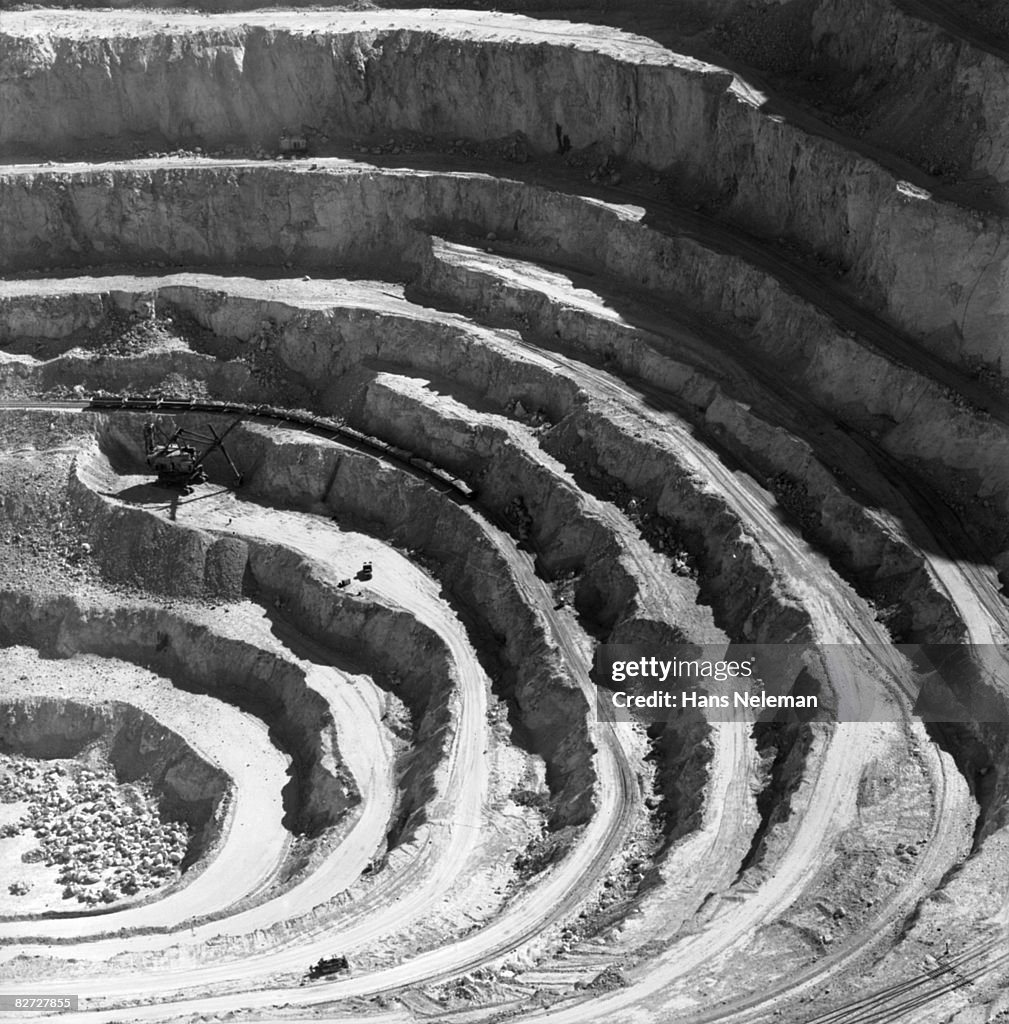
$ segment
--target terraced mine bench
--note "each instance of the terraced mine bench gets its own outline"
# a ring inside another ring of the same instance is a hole
[[[1009,489],[1003,169],[1006,48],[997,12],[972,3],[629,3],[594,12],[430,10],[6,11],[0,25],[0,238],[0,698],[0,758],[11,767],[0,805],[0,991],[81,996],[67,1020],[282,1019],[638,1020],[847,1022],[997,1019],[1006,1007],[1006,679]],[[825,702],[819,718],[694,706],[660,720],[616,714],[607,650],[760,661],[768,644],[786,652],[760,685],[773,697],[805,687]],[[153,486],[145,422],[183,446],[195,430],[226,441],[243,480],[194,449],[184,491]]]

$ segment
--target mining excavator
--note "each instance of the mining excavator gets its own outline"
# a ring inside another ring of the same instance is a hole
[[[144,427],[144,445],[147,465],[157,473],[158,484],[169,487],[180,487],[185,494],[191,491],[192,485],[203,482],[207,479],[204,463],[212,452],[220,450],[234,475],[236,487],[242,484],[242,476],[224,445],[224,439],[243,420],[240,415],[219,435],[211,425],[207,425],[208,435],[180,428],[167,437],[160,431],[155,420],[148,421]]]

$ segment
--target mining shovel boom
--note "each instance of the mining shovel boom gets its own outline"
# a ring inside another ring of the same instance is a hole
[[[204,463],[211,453],[219,449],[233,472],[237,486],[242,484],[242,476],[224,445],[224,439],[244,418],[240,415],[219,435],[211,424],[207,425],[208,435],[180,428],[165,439],[159,439],[157,423],[153,420],[148,421],[144,428],[144,441],[146,461],[149,467],[157,473],[158,483],[164,486],[180,487],[188,491],[193,484],[202,482],[207,479]]]

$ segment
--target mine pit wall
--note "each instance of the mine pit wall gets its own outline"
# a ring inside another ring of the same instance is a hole
[[[439,576],[459,608],[472,609],[500,647],[501,674],[497,692],[516,701],[536,753],[545,759],[557,827],[588,821],[594,808],[596,781],[586,699],[567,672],[545,622],[526,604],[511,569],[476,518],[413,476],[376,460],[327,443],[276,443],[271,428],[240,425],[232,435],[246,477],[242,493],[278,506],[337,516],[344,523],[425,555],[437,564]],[[306,633],[386,669],[390,686],[404,697],[423,731],[407,768],[408,781],[417,781],[401,828],[412,828],[422,820],[422,800],[434,778],[437,751],[448,743],[454,726],[445,718],[454,708],[448,655],[440,638],[406,615],[377,605],[366,607],[288,560],[293,556],[270,546],[227,539],[209,542],[209,534],[163,523],[141,511],[108,507],[89,477],[73,486],[105,535],[114,540],[111,554],[95,553],[116,571],[134,573],[130,540],[118,551],[122,536],[141,535],[149,586],[156,587],[179,556],[193,566],[188,579],[198,589],[204,580],[226,580],[225,597],[240,582],[239,569],[269,593],[284,579],[286,608]],[[103,419],[102,445],[114,458],[139,463],[140,417],[120,414]],[[227,573],[218,572],[222,554],[227,556]],[[123,512],[131,517],[128,529],[120,522]],[[405,641],[390,641],[406,630]],[[238,547],[214,548],[225,541]]]
[[[50,600],[0,590],[0,636],[3,642],[35,647],[46,657],[69,657],[76,653],[91,653],[147,665],[181,687],[229,701],[267,721],[275,733],[278,745],[293,758],[295,788],[293,806],[287,800],[289,819],[285,824],[294,831],[312,835],[339,823],[360,798],[353,780],[338,758],[335,732],[326,702],[305,684],[304,674],[299,668],[245,642],[213,634],[210,630],[164,610],[123,607],[107,611],[95,609],[69,597]]]
[[[656,773],[653,789],[659,800],[657,816],[661,823],[662,837],[655,857],[660,867],[678,840],[701,827],[709,792],[710,763],[714,753],[711,724],[700,711],[678,713],[672,721],[653,723],[647,730],[650,748],[647,759],[654,762]],[[647,889],[659,883],[661,875],[655,875],[642,886]]]
[[[723,497],[662,443],[633,436],[591,406],[572,415],[546,433],[542,446],[571,462],[588,461],[625,486],[679,528],[701,566],[699,600],[713,607],[716,624],[731,637],[757,643],[814,642],[814,628],[806,609],[780,584],[767,555]],[[659,854],[665,854],[704,809],[699,791],[690,784],[705,775],[709,759],[710,725],[697,719],[688,719],[650,730],[653,754],[659,766],[657,781],[666,835]],[[779,824],[787,828],[794,791],[769,776],[764,781],[761,809],[761,842],[753,851],[754,862],[765,855],[768,839]],[[803,763],[815,741],[810,725],[800,724],[789,730],[778,756]]]
[[[319,486],[319,480],[327,481],[334,479],[334,471],[328,466],[321,464],[317,454],[313,452],[313,457],[307,460],[307,465],[303,465],[300,459],[278,459],[272,475],[275,484],[280,486],[285,500],[296,504],[303,503],[306,497],[314,495],[321,499],[324,495]],[[554,765],[558,756],[562,760],[573,755],[560,753],[552,759],[548,752],[556,746],[556,739],[547,735],[545,748],[541,746],[540,751],[546,750],[548,763]],[[673,748],[674,743],[670,729],[663,742],[665,747]],[[372,519],[370,510],[357,507],[356,514],[361,515],[363,510],[367,520]],[[571,748],[577,747],[577,737],[572,734]],[[124,444],[136,443],[132,433]],[[557,773],[551,773],[552,784],[557,784]],[[118,427],[126,418],[122,417],[113,421]],[[408,511],[405,516],[410,522],[417,523]],[[462,599],[464,604],[468,600],[472,603],[473,597],[468,595]],[[198,564],[199,559],[188,555],[194,564]],[[243,443],[243,454],[248,455],[248,448]],[[375,528],[374,522],[368,521],[368,528]],[[345,486],[340,493],[345,495],[348,490]],[[271,498],[276,494],[275,490],[271,490]],[[561,813],[561,818],[565,818],[566,811]],[[487,572],[500,572],[489,568]],[[474,594],[479,592],[479,588],[474,588]],[[237,584],[237,573],[233,577]],[[633,638],[629,636],[622,639],[629,640]],[[337,483],[333,489],[340,488]],[[562,718],[563,712],[556,717]]]
[[[769,476],[796,471],[811,500],[820,505],[818,538],[841,554],[853,574],[869,587],[891,586],[898,576],[904,579],[902,602],[910,612],[910,637],[955,643],[964,630],[930,575],[889,530],[844,493],[803,443],[782,434],[704,381],[684,383],[665,358],[635,342],[625,326],[555,308],[553,300],[494,286],[497,281],[445,257],[444,247],[427,245],[417,288],[498,315],[517,313],[532,316],[534,325],[551,336],[557,330],[598,356],[612,346],[621,361],[631,358],[633,371],[674,391],[687,385],[692,404],[706,405],[706,424],[731,445],[738,438],[750,459],[757,458]],[[577,385],[520,352],[495,349],[493,335],[457,324],[451,316],[437,322],[357,307],[315,310],[188,286],[165,286],[156,290],[158,304],[191,316],[206,329],[250,341],[267,321],[278,333],[274,351],[299,379],[319,382],[341,377],[368,358],[422,372],[442,374],[471,389],[502,410],[518,398],[530,409],[544,410],[555,423],[582,404]],[[804,368],[801,381],[813,383],[857,377],[845,397],[856,396],[850,416],[871,415],[913,415],[924,403],[930,412],[929,433],[934,438],[936,408],[966,424],[966,413],[936,395],[933,402],[919,392],[913,406],[894,398],[902,393],[900,369],[884,362],[879,370],[849,336],[839,336],[816,348],[812,360],[801,344],[787,347],[775,365]],[[980,423],[969,446],[972,451],[994,453],[998,426],[989,421]],[[469,464],[442,446],[426,454],[468,479]],[[870,378],[890,367],[897,378],[884,377],[877,396]],[[962,432],[951,424],[941,432],[944,445]],[[381,433],[395,432],[397,419],[386,417]],[[398,439],[415,451],[417,435]],[[960,446],[951,455],[952,464],[963,465]],[[914,433],[914,427],[901,425],[894,431]],[[840,348],[848,358],[825,355]],[[821,357],[837,364],[833,369],[819,363]],[[771,323],[761,344],[770,343]],[[653,635],[649,642],[670,642]]]
[[[557,827],[585,823],[594,811],[596,779],[586,697],[566,669],[564,660],[543,617],[526,603],[523,590],[505,556],[476,515],[414,476],[371,457],[330,445],[274,441],[267,429],[240,429],[243,455],[251,465],[245,485],[251,496],[277,505],[337,516],[347,527],[374,535],[419,555],[434,569],[456,608],[469,610],[478,632],[489,638],[486,644],[475,638],[483,658],[496,651],[495,692],[517,705],[534,754],[544,758],[552,799],[552,824]]]
[[[306,386],[338,378],[365,359],[378,359],[423,372],[437,372],[477,391],[502,409],[517,398],[557,422],[576,404],[577,389],[555,377],[546,384],[541,363],[493,345],[490,335],[447,316],[437,321],[392,312],[359,308],[300,309],[285,303],[181,285],[156,287],[145,293],[105,292],[42,297],[14,296],[0,299],[0,344],[24,340],[27,328],[42,340],[102,327],[104,310],[149,307],[193,317],[203,328],[253,343],[266,325],[276,333],[270,348]],[[964,475],[966,493],[976,492],[995,511],[1002,502],[1009,508],[1009,472],[999,454],[1007,442],[1005,426],[988,417],[978,417],[937,384],[875,355],[819,314],[784,292],[780,315],[766,312],[743,343],[804,388],[827,410],[864,433],[883,429],[878,442],[899,459],[914,458],[917,472],[943,490],[949,490],[951,468]],[[536,328],[565,338],[597,354],[610,348],[648,379],[673,391],[684,387],[684,369],[641,345],[639,332],[571,310],[557,309],[551,299],[494,286],[494,279],[457,259],[440,244],[413,250],[424,252],[415,291],[499,315],[518,313],[531,317]],[[140,375],[156,384],[184,358],[184,370],[234,398],[242,394],[249,375],[244,367],[196,355],[165,354],[162,365]],[[69,358],[36,370],[10,370],[45,387],[68,381],[79,361]],[[706,256],[717,261],[706,283],[747,272],[747,265],[701,250],[676,262],[683,269]],[[100,365],[82,362],[79,378],[106,387],[99,378],[113,365],[128,376],[135,361],[104,360]],[[738,315],[747,323],[758,315],[756,301],[768,292],[755,280]],[[740,418],[730,401],[714,400],[707,413],[710,422]],[[698,381],[689,381],[692,404],[712,401]],[[46,327],[43,314],[55,316],[55,330]],[[690,281],[673,282],[687,289]]]
[[[557,421],[569,412],[578,398],[575,385],[544,371],[544,360],[510,346],[508,337],[476,328],[454,315],[435,313],[403,303],[398,310],[347,304],[312,310],[281,302],[215,293],[201,287],[167,286],[158,289],[158,305],[187,314],[208,330],[251,343],[265,328],[274,334],[269,350],[285,364],[294,379],[319,389],[321,411],[336,412],[327,396],[328,388],[368,359],[421,373],[434,373],[456,386],[474,391],[502,411],[515,399]]]
[[[81,140],[150,135],[171,144],[215,146],[253,140],[273,147],[282,125],[304,124],[332,136],[398,131],[492,140],[521,130],[534,150],[544,154],[556,151],[555,125],[561,125],[576,150],[590,146],[671,174],[686,187],[699,187],[718,199],[722,215],[759,234],[790,237],[850,269],[849,282],[865,300],[941,352],[964,350],[997,366],[1009,307],[1001,221],[937,202],[908,198],[888,172],[838,145],[768,117],[732,93],[730,74],[648,44],[632,63],[574,46],[526,45],[457,37],[448,23],[439,31],[353,31],[306,35],[253,27],[103,40],[53,41],[43,55],[16,36],[0,37],[13,73],[0,100],[9,114],[1,141],[7,152],[33,150],[36,156],[60,154]],[[518,232],[529,206],[521,200],[503,205]],[[196,203],[186,212],[198,232],[213,204]],[[111,223],[129,219],[138,197],[127,192]],[[294,203],[291,217],[312,228],[311,209]],[[277,250],[298,248],[294,235],[278,235]],[[242,210],[263,209],[263,203],[242,202]],[[151,241],[165,232],[151,221]],[[369,216],[383,221],[378,207],[367,206]],[[505,224],[485,225],[500,234]]]
[[[111,312],[117,311],[119,307],[108,301],[108,294],[79,292],[68,294],[41,295],[24,294],[0,296],[0,346],[6,347],[21,342],[62,340],[76,338],[105,324]]]
[[[768,558],[756,540],[745,532],[741,521],[724,497],[661,442],[635,437],[599,413],[597,408],[569,416],[545,435],[542,445],[564,462],[588,460],[655,508],[659,515],[678,525],[690,540],[693,552],[702,561],[701,600],[715,608],[717,624],[730,636],[755,643],[813,642],[811,621],[805,610],[779,583]]]
[[[1009,431],[1003,424],[968,408],[942,385],[863,344],[828,317],[744,261],[707,249],[686,238],[669,238],[647,231],[641,240],[654,246],[638,266],[655,290],[670,289],[684,296],[689,306],[700,312],[732,313],[734,318],[726,327],[726,344],[738,346],[738,359],[758,359],[761,367],[802,389],[824,411],[865,434],[879,435],[878,443],[898,459],[914,459],[920,475],[948,490],[951,467],[974,478],[969,490],[1009,509],[1009,472],[1000,453],[1009,442]],[[660,353],[676,351],[669,343],[627,324],[566,307],[555,298],[512,283],[467,261],[464,250],[435,239],[417,250],[422,263],[413,288],[419,299],[425,295],[497,316],[523,316],[546,337],[559,337],[566,343],[629,366],[644,379],[676,393],[692,386],[691,405],[712,403],[711,385],[689,378],[689,369]],[[627,276],[630,258],[616,269]]]
[[[740,877],[750,869],[758,867],[764,859],[773,856],[781,840],[775,826],[785,823],[790,815],[792,799],[807,776],[806,758],[815,737],[808,725],[779,721],[762,721],[755,724],[754,735],[761,764],[759,771],[761,789],[757,797],[757,807],[760,823],[753,836],[750,848],[739,868]]]
[[[689,469],[689,465],[659,442],[635,437],[591,405],[566,418],[544,435],[543,446],[569,462],[588,460],[612,479],[620,482],[680,529],[702,568],[699,599],[713,608],[716,624],[731,637],[758,643],[812,642],[814,626],[805,608],[780,584],[767,555],[720,493]],[[665,837],[659,855],[665,855],[703,811],[703,800],[691,783],[705,776],[710,755],[710,725],[693,718],[651,730],[652,751],[660,768],[656,782],[661,795]],[[762,780],[760,840],[751,853],[753,864],[763,858],[775,841],[776,826],[788,827],[794,788],[781,785],[772,774]],[[815,741],[810,725],[799,724],[788,730],[776,755],[802,765]]]
[[[879,432],[879,443],[899,458],[917,458],[919,472],[942,488],[948,487],[950,466],[972,474],[979,494],[993,497],[1000,507],[1009,510],[1009,471],[995,453],[1007,443],[1005,426],[962,406],[963,402],[924,375],[915,374],[865,348],[828,316],[780,284],[775,278],[742,259],[713,250],[685,237],[669,237],[641,228],[622,232],[613,240],[619,252],[606,251],[606,268],[628,281],[684,297],[689,308],[720,317],[732,316],[727,328],[764,364],[776,368],[808,390],[816,403],[863,430]],[[967,347],[938,353],[952,362],[970,360]],[[1001,341],[986,352],[972,354],[996,362],[1001,358]]]
[[[443,402],[435,409],[416,393],[419,381],[388,380],[383,376],[368,385],[361,427],[401,445],[413,444],[414,450],[470,480],[479,480],[479,501],[501,514],[514,496],[521,495],[532,516],[534,545],[547,571],[573,568],[583,573],[576,590],[576,607],[609,632],[608,642],[666,644],[727,642],[710,620],[710,609],[704,609],[703,632],[698,633],[697,587],[693,582],[669,575],[667,593],[657,596],[636,577],[623,549],[606,524],[595,519],[574,490],[566,486],[564,470],[546,455],[546,466],[538,465],[521,451],[511,429],[469,410],[456,414]],[[712,753],[710,725],[699,712],[650,729],[651,755],[657,766],[655,788],[660,800],[657,813],[664,834],[656,856],[661,860],[677,840],[697,826],[704,812],[708,766]],[[474,464],[493,460],[478,470]]]
[[[966,648],[937,648],[930,650],[927,646],[922,650],[933,665],[946,665],[945,676],[956,682],[937,689],[926,684],[919,701],[930,737],[952,756],[979,806],[974,835],[975,850],[994,833],[1009,826],[1009,691],[1005,685],[1006,649],[997,647],[972,651]]]
[[[698,144],[697,130],[714,115],[730,77],[722,72],[703,74],[699,62],[670,56],[657,45],[637,38],[636,44],[663,66],[642,68],[587,49],[584,43],[558,45],[481,39],[481,28],[468,26],[464,36],[447,15],[426,18],[385,12],[374,30],[343,28],[368,16],[330,16],[334,30],[309,33],[250,26],[75,40],[48,35],[43,46],[30,46],[24,37],[0,35],[0,58],[12,71],[0,98],[9,115],[0,137],[1,152],[46,158],[100,139],[115,144],[127,136],[149,137],[163,144],[215,146],[257,143],[273,151],[283,127],[306,128],[338,138],[394,130],[475,139],[505,137],[520,129],[537,151],[552,152],[558,148],[555,127],[559,122],[577,149],[596,142],[620,156],[663,142],[646,135],[653,118],[662,122],[669,154]],[[507,26],[543,35],[545,23],[508,17]],[[425,26],[426,30],[389,29],[394,21]],[[636,121],[633,106],[636,99],[641,108]]]
[[[444,770],[443,757],[455,732],[455,669],[442,639],[405,613],[344,594],[318,576],[314,567],[295,552],[265,543],[225,537],[164,520],[142,509],[114,506],[102,496],[84,458],[71,476],[69,494],[93,525],[89,537],[95,557],[110,583],[126,583],[169,596],[239,599],[251,583],[269,600],[279,596],[300,630],[339,651],[366,663],[378,682],[399,695],[409,707],[416,728],[413,748],[400,765],[400,832],[423,822],[429,800],[443,789],[436,779]],[[302,803],[308,819],[322,821],[338,813],[347,800],[327,808],[326,770],[345,780],[331,715],[322,697],[303,683],[306,705],[303,713],[287,712],[295,722],[285,733],[289,741],[295,727],[308,728],[315,710],[326,725],[301,737],[298,748],[303,751]],[[301,670],[276,658],[283,674],[304,679]],[[118,419],[104,440],[109,443],[124,423]],[[119,434],[119,447],[130,444],[125,434]]]
[[[889,0],[823,0],[811,11],[810,40],[818,57],[853,76],[852,99],[880,106],[874,90],[884,75],[890,93],[899,93],[881,113],[898,124],[908,122],[913,115],[918,124],[928,125],[942,170],[952,161],[964,171],[977,171],[1007,182],[1004,154],[1009,146],[1009,133],[1005,113],[1009,97],[1009,69],[1003,59],[944,31],[929,21],[914,17]]]
[[[247,166],[239,168],[184,168],[0,177],[0,229],[6,229],[8,246],[0,271],[114,261],[170,260],[190,264],[274,264],[286,260],[327,273],[339,262],[409,277],[428,260],[418,230],[494,232],[546,256],[584,263],[637,286],[687,297],[690,307],[706,313],[716,310],[748,328],[760,358],[807,367],[802,379],[818,381],[818,401],[842,406],[847,414],[891,424],[882,432],[882,442],[900,457],[935,452],[920,468],[937,486],[948,484],[949,466],[961,467],[998,508],[1009,510],[1009,470],[995,454],[1005,435],[1000,425],[970,417],[939,389],[926,383],[908,394],[904,372],[890,367],[885,385],[858,371],[861,349],[829,318],[751,264],[707,248],[690,239],[651,231],[626,212],[576,197],[482,177],[362,169],[332,174]],[[962,323],[965,341],[941,353],[950,360],[998,362],[1002,354],[1003,337]],[[323,317],[319,313],[320,332],[314,335],[314,359],[305,357],[307,337],[280,346],[281,357],[294,344],[306,378],[315,368],[337,370],[341,360],[328,360]],[[939,411],[949,425],[939,438],[914,405],[919,397]],[[207,320],[216,328],[238,302],[225,298],[219,313],[207,308]],[[363,330],[336,316],[345,344],[362,337]],[[947,260],[967,289],[982,280]],[[975,290],[971,309],[984,309],[989,300]],[[854,392],[835,389],[854,371]],[[993,328],[1002,317],[995,304],[990,315]],[[412,330],[418,339],[426,326],[419,320]],[[403,341],[410,331],[402,324],[396,332]],[[901,267],[921,265],[903,255]],[[944,291],[935,280],[930,293]]]
[[[129,315],[152,319],[157,313],[159,288],[155,286],[132,289],[102,287],[102,278],[85,283],[77,279],[72,290],[62,289],[56,292],[35,291],[30,284],[22,282],[20,291],[0,295],[0,346],[6,347],[19,343],[66,341],[66,350],[76,343],[87,349],[95,332],[107,326],[112,317]]]
[[[531,516],[530,536],[544,570],[550,577],[573,571],[580,577],[575,591],[578,611],[609,632],[617,622],[649,611],[642,606],[642,584],[634,575],[622,546],[607,525],[590,510],[560,466],[546,455],[544,465],[525,452],[507,425],[470,412],[469,418],[448,408],[435,408],[421,396],[404,391],[405,382],[377,379],[368,386],[363,411],[362,429],[402,446],[411,445],[423,457],[430,458],[468,480],[478,480],[480,503],[502,517],[513,499],[520,498]],[[667,599],[671,605],[679,595],[669,594]],[[660,609],[650,602],[652,615]]]
[[[68,480],[68,496],[82,512],[82,519],[90,524],[86,538],[106,579],[114,585],[124,585],[172,597],[238,599],[243,595],[248,558],[248,546],[242,539],[216,536],[210,532],[184,527],[137,507],[113,504],[102,495],[104,487],[115,482],[110,474],[102,473],[98,452],[78,458]],[[153,482],[144,485],[153,501],[163,496],[165,506],[172,500],[173,492],[165,490],[159,494]],[[137,439],[141,434],[141,418],[130,416],[130,425],[136,427]]]
[[[207,393],[235,401],[254,400],[261,395],[261,389],[254,382],[249,368],[235,362],[220,362],[211,357],[196,353],[177,351],[155,352],[126,357],[109,356],[87,357],[66,355],[42,362],[0,364],[0,379],[21,384],[31,391],[45,393],[72,385],[83,387],[87,392],[138,393],[158,393],[165,389],[165,382],[171,377],[182,377],[190,381],[201,382]]]
[[[638,471],[623,481],[635,491],[657,502],[661,513],[677,520],[697,537],[708,572],[701,582],[721,617],[727,616],[726,631],[762,642],[780,642],[788,637],[788,629],[798,629],[797,638],[803,639],[803,613],[778,591],[773,575],[761,568],[761,554],[722,507],[719,495],[697,487],[697,482],[670,474],[651,444],[620,435],[619,444],[643,445],[650,458],[641,453],[629,459],[618,451],[596,452],[600,466],[616,479],[630,465]],[[365,517],[369,529],[390,530],[387,518],[377,524],[372,510],[388,506],[373,503],[361,498],[360,474],[338,473],[332,453],[316,446],[294,458],[284,454],[284,448],[305,448],[301,446],[270,446],[265,456],[256,457],[257,470],[270,480],[269,499],[276,500],[278,487],[282,503],[297,504],[316,494],[321,500],[328,493],[327,507],[338,512],[345,511],[348,497],[354,496],[352,518]],[[967,777],[978,784],[985,806],[978,834],[981,839],[1002,823],[1009,782],[990,774],[990,766],[999,762],[994,752],[1005,747],[996,726],[977,729],[946,730],[939,738],[949,748]],[[581,820],[578,800],[571,809],[571,785],[578,778],[577,765],[585,756],[574,732],[566,735],[573,742],[556,744],[560,725],[551,737],[549,724],[539,732],[538,749],[547,759],[551,787],[562,787],[558,812],[559,821]],[[450,557],[439,536],[440,529],[429,509],[418,512],[415,503],[400,492],[402,500],[392,503],[410,529],[405,537],[402,526],[393,528],[394,539],[408,547],[417,547],[441,561]],[[689,736],[681,736],[681,730],[668,730],[655,738],[655,748],[668,775],[671,765],[698,769],[689,749]],[[369,484],[381,492],[385,487],[375,478],[390,473],[416,485],[420,493],[437,500],[418,480],[384,466],[368,471],[367,458],[344,453],[357,461]],[[808,744],[807,729],[800,728],[773,740],[774,759],[789,761],[794,743]],[[682,814],[687,822],[700,808],[672,791],[663,791],[663,812]],[[325,594],[314,608],[311,600],[295,609],[297,616],[313,622],[321,639],[327,638],[318,618],[327,606]],[[531,681],[518,699],[527,723],[543,712],[535,705],[538,680]],[[594,445],[599,443],[581,416],[574,416],[552,431],[558,434],[582,430]],[[457,591],[460,602],[486,601],[486,581],[476,578],[474,590]],[[775,802],[767,804],[766,836],[783,813]],[[604,443],[615,427],[603,417],[592,420]],[[962,698],[968,707],[985,690],[972,683]],[[503,579],[502,569],[491,562],[483,566],[488,578]],[[539,722],[564,721],[571,712],[558,709]],[[415,528],[423,521],[433,522],[433,529],[420,541]],[[682,832],[679,825],[670,822],[670,836],[665,848]],[[245,456],[264,444],[262,438],[243,449]],[[446,575],[458,589],[460,579],[446,566]],[[276,567],[272,566],[262,574],[267,579],[274,578]],[[554,708],[559,694],[554,683],[551,695]],[[443,501],[438,515],[448,508],[462,511]],[[557,766],[566,763],[563,775],[558,779]],[[774,799],[789,799],[789,791],[785,790]],[[452,536],[458,525],[455,521],[447,528]],[[340,494],[339,509],[332,496]],[[501,601],[494,601],[493,609],[501,608]],[[415,761],[411,771],[421,772]]]
[[[185,821],[193,830],[187,861],[202,855],[213,845],[224,815],[223,799],[232,787],[228,775],[206,761],[178,735],[138,709],[118,701],[95,704],[47,698],[27,698],[0,702],[0,751],[37,759],[74,758],[91,743],[102,742],[119,783],[149,780],[164,819]]]
[[[803,535],[827,551],[860,592],[881,605],[898,608],[901,619],[900,631],[891,627],[895,642],[964,643],[968,634],[959,612],[925,558],[875,509],[856,501],[815,457],[808,445],[752,416],[745,405],[719,397],[706,411],[706,423],[729,451],[743,456],[762,476],[781,506],[798,520]]]
[[[608,359],[625,372],[665,389],[682,399],[688,414],[723,445],[761,475],[787,509],[793,504],[782,489],[800,494],[803,532],[838,556],[861,590],[873,592],[902,580],[899,603],[908,615],[908,641],[963,642],[965,630],[954,607],[922,559],[879,516],[844,491],[805,441],[761,418],[762,406],[748,394],[745,402],[724,394],[717,383],[666,353],[674,347],[624,322],[566,306],[563,301],[528,287],[516,286],[468,261],[464,250],[434,240],[416,284],[419,292],[442,299],[462,299],[468,308],[493,317],[521,316],[543,337],[556,338],[596,359]],[[790,352],[788,361],[776,360],[783,377],[799,368],[802,386],[823,391],[842,379],[850,383],[849,402],[854,396],[852,417],[871,412],[875,396],[869,392],[867,377],[891,370],[899,377],[902,369],[885,362],[881,367],[849,338],[845,338],[849,350],[831,374],[801,350]],[[902,390],[884,376],[879,400]],[[945,401],[924,403],[931,413]],[[990,423],[980,425],[979,434],[994,429]],[[935,435],[935,416],[929,422],[930,435]],[[908,411],[916,413],[924,395]],[[948,403],[958,418],[966,415]]]
[[[1009,756],[1009,704],[1004,695],[999,695],[1003,720],[999,722],[937,722],[927,724],[927,730],[933,741],[950,754],[978,804],[979,809],[974,830],[974,850],[979,849],[986,839],[1009,825],[1009,770],[1005,767]],[[962,701],[967,709],[976,707],[978,696],[991,694],[990,688],[975,678],[965,690]]]
[[[387,841],[391,849],[411,840],[416,829],[425,822],[434,800],[446,796],[449,755],[457,727],[460,684],[457,668],[443,639],[408,613],[356,598],[346,597],[318,575],[317,569],[294,552],[272,545],[250,543],[249,573],[267,600],[274,594],[283,595],[284,613],[303,633],[367,666],[376,682],[400,696],[410,710],[415,727],[412,748],[397,762],[397,779],[400,795]]]
[[[113,262],[141,266],[154,262],[200,266],[275,266],[294,259],[303,267],[328,269],[341,262],[373,263],[392,272],[412,233],[407,218],[423,215],[423,194],[409,196],[419,206],[410,214],[397,202],[388,207],[384,189],[374,189],[368,172],[340,179],[342,188],[317,188],[327,181],[308,172],[291,188],[292,171],[268,165],[221,168],[168,168],[120,173],[114,171],[84,172],[80,182],[73,176],[28,175],[15,185],[14,178],[0,178],[0,209],[7,235],[0,270],[9,274],[49,266],[69,268]],[[408,175],[405,193],[412,193],[418,182]]]

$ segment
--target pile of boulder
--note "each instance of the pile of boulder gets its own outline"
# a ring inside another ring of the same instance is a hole
[[[120,785],[87,769],[71,771],[59,764],[43,768],[39,763],[22,758],[0,757],[0,802],[29,801],[29,807],[19,821],[0,827],[0,839],[31,830],[41,845],[23,854],[23,860],[58,867],[64,897],[89,905],[114,902],[124,896],[134,896],[142,890],[159,888],[178,880],[191,836],[187,824],[162,820],[150,790],[138,784]]]

